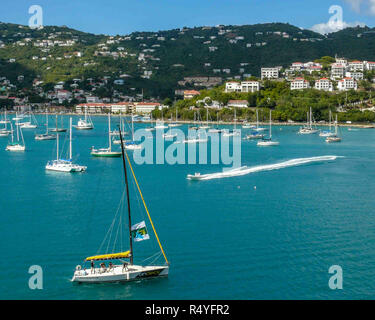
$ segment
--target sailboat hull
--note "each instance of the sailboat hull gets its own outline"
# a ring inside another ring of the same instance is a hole
[[[110,271],[108,270],[104,271],[99,268],[95,268],[92,273],[92,270],[76,270],[73,277],[71,281],[78,283],[103,283],[126,282],[149,278],[164,277],[168,276],[169,270],[169,266],[141,266],[133,265],[128,267],[125,271],[121,265],[116,265]]]
[[[92,156],[97,157],[121,157],[121,152],[107,151],[92,151],[91,154]]]

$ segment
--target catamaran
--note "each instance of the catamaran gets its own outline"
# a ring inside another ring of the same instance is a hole
[[[325,141],[328,143],[337,142],[341,142],[342,139],[338,136],[338,125],[337,116],[336,114],[335,128],[335,132],[333,136],[331,136],[327,137]]]
[[[92,122],[91,117],[87,115],[87,107],[85,107],[85,118],[83,119],[79,119],[78,123],[73,127],[79,130],[90,130],[94,128],[94,126]]]
[[[14,132],[12,122],[11,124],[11,142],[9,143],[8,144],[5,150],[10,151],[25,151],[25,145],[23,136],[22,132],[22,128],[18,127],[20,126],[16,125],[17,141],[14,141]],[[17,119],[16,124],[17,124],[18,120]],[[20,140],[21,137],[21,142]]]
[[[300,128],[298,133],[301,134],[314,134],[318,132],[319,130],[315,128],[313,128],[312,123],[312,109],[310,106],[310,111],[311,112],[307,113],[307,121],[306,125]]]
[[[169,270],[169,264],[147,207],[130,161],[125,149],[123,141],[121,145],[127,204],[127,220],[122,208],[122,200],[114,219],[98,253],[107,241],[108,243],[106,252],[85,258],[83,263],[91,263],[91,269],[86,269],[85,266],[77,265],[71,282],[80,283],[103,283],[126,282],[134,280],[140,280],[148,278],[160,277],[164,277],[168,276]],[[156,256],[151,256],[150,258],[154,257],[154,262],[162,254],[166,264],[158,264],[138,265],[134,264],[134,251],[133,243],[150,239],[145,221],[140,222],[132,225],[132,215],[130,202],[127,166],[129,167],[135,184],[150,222],[153,232],[160,248],[160,253]],[[122,234],[126,228],[125,223],[126,219],[128,224],[127,228],[129,239],[129,251],[115,252],[116,244],[122,249],[123,244],[121,240],[123,239]],[[99,262],[101,267],[95,267],[95,262]],[[110,261],[107,267],[105,264],[106,261]],[[123,197],[125,199],[125,191]],[[129,262],[125,260],[129,258]],[[116,230],[114,235],[113,230]],[[120,139],[122,139],[121,132]]]
[[[54,140],[56,139],[56,135],[49,134],[48,121],[48,114],[46,111],[46,133],[42,134],[39,134],[35,136],[35,140]]]
[[[56,159],[48,162],[45,168],[46,170],[62,172],[82,172],[86,171],[87,167],[72,163],[72,118],[70,118],[70,124],[69,145],[69,154],[68,159],[60,159],[59,156],[59,135],[57,131],[56,136],[56,151],[57,149]]]
[[[109,113],[108,116],[108,148],[105,148],[95,149],[95,147],[92,147],[91,150],[91,155],[97,157],[121,157],[121,152],[119,151],[112,151],[112,147],[111,130],[111,118]],[[120,138],[122,138],[121,135],[120,133]]]
[[[58,127],[58,116],[56,113],[56,118],[55,123],[56,121],[56,127],[50,130],[53,132],[66,132],[67,130],[68,129],[64,128],[63,123],[63,118],[61,115],[61,127]]]
[[[319,134],[320,137],[331,137],[335,135],[334,132],[331,131],[331,120],[332,116],[331,114],[331,110],[329,110],[329,130],[327,131],[321,131]]]
[[[269,138],[264,138],[263,136],[262,140],[257,142],[257,146],[275,146],[279,145],[279,142],[275,141],[272,141],[272,110],[270,110],[270,117],[269,134]]]

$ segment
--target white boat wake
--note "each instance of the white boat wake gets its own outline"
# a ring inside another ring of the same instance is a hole
[[[188,174],[187,177],[188,180],[208,180],[224,178],[240,176],[258,172],[275,170],[307,164],[317,162],[321,162],[334,161],[341,156],[327,155],[329,156],[323,156],[304,158],[298,158],[274,164],[254,166],[255,167],[249,167],[245,166],[238,168],[222,172],[201,175],[200,173],[195,173],[194,175]]]

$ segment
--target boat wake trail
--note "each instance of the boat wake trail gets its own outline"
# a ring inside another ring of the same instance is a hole
[[[240,176],[258,172],[276,170],[291,167],[303,165],[311,163],[333,161],[340,157],[339,156],[330,155],[326,156],[322,156],[305,158],[298,158],[274,164],[254,166],[255,167],[248,167],[246,166],[222,172],[200,175],[202,174],[197,173],[194,175],[189,174],[187,177],[188,180],[208,180],[224,178]]]

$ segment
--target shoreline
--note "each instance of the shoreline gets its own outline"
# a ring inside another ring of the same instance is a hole
[[[338,123],[338,126],[345,127],[353,127],[366,129],[375,128],[375,124],[367,123]],[[166,124],[171,123],[185,124],[206,125],[207,121],[195,122],[192,120],[173,120],[171,121],[167,120],[162,122]],[[236,122],[232,121],[225,122],[220,120],[219,123],[213,121],[208,123],[209,126],[226,125],[237,125],[240,127],[245,124],[245,123],[241,121]],[[276,121],[271,124],[277,126],[302,126],[306,124],[306,122],[278,122]],[[134,120],[135,123],[146,123],[161,122],[161,119],[145,120],[144,121]],[[83,116],[85,113],[63,113],[61,114],[57,114],[59,116]],[[96,113],[94,114],[88,114],[89,116],[100,117],[106,117],[109,115],[106,113]],[[329,125],[329,123],[314,123],[313,126],[321,127],[325,127]],[[56,114],[56,113],[47,112],[49,113],[42,112],[44,113],[34,113],[34,115],[47,115],[45,114],[56,116]],[[269,126],[269,122],[260,122],[257,124],[264,126]],[[246,122],[246,124],[256,125],[256,122]],[[119,114],[112,114],[112,117],[119,117]],[[131,117],[130,113],[122,116],[125,117]],[[10,112],[7,114],[15,114],[15,112]],[[334,126],[334,123],[330,124]]]

